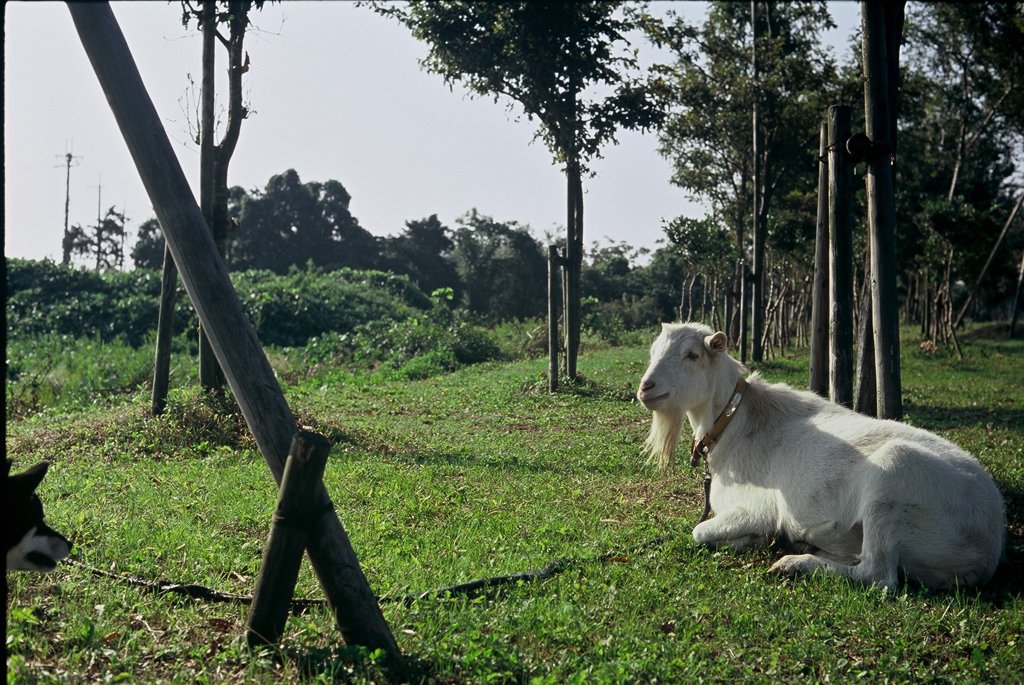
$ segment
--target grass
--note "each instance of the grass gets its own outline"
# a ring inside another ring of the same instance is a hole
[[[472,598],[453,596],[384,605],[384,615],[419,679],[430,682],[608,683],[669,681],[1016,682],[1024,678],[1024,600],[1021,596],[1024,540],[1024,343],[976,335],[965,340],[966,360],[927,354],[905,342],[903,377],[907,421],[943,434],[976,454],[997,479],[1008,503],[1010,564],[982,590],[937,593],[910,586],[890,595],[827,576],[784,581],[764,574],[780,551],[737,554],[699,549],[688,535],[702,507],[700,475],[684,467],[662,479],[644,465],[639,453],[648,418],[631,396],[646,363],[645,346],[592,351],[580,359],[586,382],[549,396],[542,361],[484,364],[420,381],[322,368],[314,377],[285,373],[287,399],[302,423],[313,426],[335,443],[324,480],[376,594],[391,597],[485,577],[538,569],[558,557],[579,560],[552,580],[508,586],[497,594]],[[75,540],[77,559],[105,570],[250,594],[276,499],[272,479],[242,425],[193,388],[177,388],[163,418],[148,417],[144,390],[7,422],[8,453],[20,468],[46,457],[55,463],[41,489],[51,524]],[[243,644],[246,607],[159,595],[96,577],[80,566],[63,565],[51,575],[9,574],[7,682],[368,682],[382,679],[373,654],[344,646],[328,612],[319,608],[290,617],[284,640],[276,648],[250,653]],[[766,378],[806,386],[806,359],[798,355],[761,365]],[[316,581],[304,561],[296,596],[320,597]]]

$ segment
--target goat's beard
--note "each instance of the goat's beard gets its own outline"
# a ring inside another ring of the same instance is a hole
[[[664,472],[670,468],[673,462],[674,453],[678,444],[682,431],[683,413],[660,411],[653,411],[652,416],[651,430],[644,444],[644,449],[651,463],[657,464],[659,471]]]

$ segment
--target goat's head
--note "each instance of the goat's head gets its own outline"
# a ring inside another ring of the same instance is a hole
[[[682,428],[682,422],[685,415],[711,400],[721,365],[717,363],[729,344],[726,335],[701,324],[688,323],[684,324],[663,324],[662,331],[651,346],[649,366],[640,383],[636,396],[644,406],[653,412],[651,431],[644,448],[663,470],[670,465]]]

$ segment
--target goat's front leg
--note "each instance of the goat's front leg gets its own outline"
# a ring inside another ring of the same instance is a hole
[[[736,508],[698,524],[693,531],[693,537],[697,543],[714,548],[729,547],[739,552],[769,545],[774,536],[774,530],[767,524],[744,509]]]

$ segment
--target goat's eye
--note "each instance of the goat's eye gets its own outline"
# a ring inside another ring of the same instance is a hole
[[[698,353],[694,351],[689,351],[691,352],[686,353],[685,358],[689,360],[696,360],[700,357]]]

